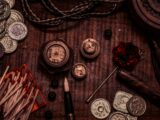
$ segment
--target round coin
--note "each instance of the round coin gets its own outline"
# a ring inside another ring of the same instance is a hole
[[[10,8],[13,8],[15,4],[15,0],[4,0],[9,4]]]
[[[97,40],[96,42],[96,40],[92,38],[89,38],[87,39],[82,42],[81,49],[80,50],[82,55],[87,58],[92,59],[98,56],[100,52],[100,46],[98,42]]]
[[[6,21],[4,20],[2,21],[0,21],[0,34],[5,31],[6,23]]]
[[[130,114],[134,116],[140,116],[144,114],[146,110],[146,103],[144,99],[138,96],[134,96],[128,101],[127,106],[127,108]]]
[[[109,116],[109,120],[128,120],[125,114],[119,112],[115,112],[113,113]]]
[[[0,59],[4,56],[4,52],[5,50],[4,46],[0,43]]]
[[[11,14],[7,21],[7,27],[11,25],[12,23],[17,22],[24,22],[24,17],[23,16],[19,11],[12,9],[11,12]]]
[[[85,64],[81,63],[78,63],[74,65],[72,69],[72,74],[74,78],[78,79],[82,79],[86,77],[87,75],[87,68]]]
[[[28,32],[27,28],[25,24],[21,22],[15,22],[11,24],[8,29],[8,34],[12,39],[17,40],[17,41],[22,40],[27,36]]]
[[[111,111],[111,109],[110,105],[108,101],[102,98],[101,98],[94,100],[91,104],[91,112],[94,117],[98,119],[104,119],[108,117]]]
[[[9,17],[10,13],[10,8],[9,4],[5,1],[0,1],[0,21],[3,20],[4,20]]]
[[[3,45],[5,49],[5,53],[12,53],[16,50],[18,45],[17,41],[13,40],[8,36],[6,36],[0,40],[0,43]]]

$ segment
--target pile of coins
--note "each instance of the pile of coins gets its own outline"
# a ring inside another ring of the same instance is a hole
[[[23,16],[19,11],[12,9],[14,7],[15,1],[16,0],[4,0],[0,1],[0,58],[2,58],[4,54],[6,54],[13,53],[17,48],[19,40],[20,41],[24,39],[27,35],[28,31],[26,25],[24,24],[24,20]]]
[[[106,120],[137,120],[139,116],[141,116],[145,113],[146,109],[146,103],[144,99],[138,96],[127,93],[122,91],[118,91],[115,96],[113,103],[113,107],[116,111],[110,114],[111,110],[111,108],[109,102],[107,100],[100,98],[93,101],[91,105],[91,112],[94,117],[98,119],[104,119],[108,117],[108,119]]]

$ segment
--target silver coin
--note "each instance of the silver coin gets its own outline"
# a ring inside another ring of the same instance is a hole
[[[1,20],[3,21],[0,21],[0,35],[5,29],[6,25],[6,21],[5,20]]]
[[[127,106],[127,108],[130,114],[134,116],[140,116],[144,114],[146,110],[146,103],[144,99],[138,96],[134,96],[128,101]]]
[[[110,105],[108,101],[102,98],[101,98],[94,100],[91,104],[91,112],[94,117],[98,119],[104,119],[108,117],[111,111],[111,109]]]
[[[13,23],[16,22],[24,22],[24,17],[23,16],[19,11],[12,9],[11,12],[11,14],[7,21],[7,27]]]
[[[27,35],[28,34],[28,30],[25,24],[21,22],[15,22],[11,24],[8,28],[8,34],[12,39],[16,40],[20,41],[18,40],[23,40]]]
[[[13,8],[15,4],[15,0],[4,0],[9,4],[10,8]]]
[[[7,19],[9,17],[10,13],[10,8],[9,4],[5,1],[1,1],[0,4],[0,21],[3,20]]]
[[[114,109],[125,113],[129,113],[128,112],[126,105],[129,100],[132,96],[131,94],[121,91],[118,91],[115,96],[113,104]]]
[[[109,120],[128,120],[125,114],[124,114],[120,112],[116,112],[112,113],[109,117]]]
[[[0,41],[0,43],[4,46],[5,50],[5,53],[12,53],[16,50],[18,45],[17,41],[13,40],[8,36],[3,37]]]

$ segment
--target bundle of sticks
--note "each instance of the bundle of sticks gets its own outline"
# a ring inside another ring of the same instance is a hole
[[[40,91],[35,82],[35,80],[32,75],[30,71],[28,69],[26,65],[22,65],[21,67],[17,69],[10,72],[8,72],[9,70],[9,66],[6,67],[5,71],[0,79],[0,107],[4,108],[3,109],[3,112],[4,120],[16,120],[20,118],[20,119],[24,120],[28,120],[30,113],[31,113],[37,97]]]

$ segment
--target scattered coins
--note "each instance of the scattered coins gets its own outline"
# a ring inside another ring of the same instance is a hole
[[[77,79],[82,79],[86,77],[87,75],[87,68],[85,64],[81,63],[78,63],[74,65],[71,72],[72,72],[73,77]]]
[[[18,41],[22,40],[23,39],[27,36],[28,32],[27,28],[24,23],[24,18],[22,14],[19,11],[11,9],[12,8],[13,8],[15,4],[15,0],[4,0],[0,1],[0,43],[3,47],[4,48],[4,52],[3,53],[0,47],[0,59],[4,53],[12,53],[16,50],[18,45]],[[17,41],[15,41],[16,39]]]
[[[4,52],[5,50],[4,46],[0,43],[0,59],[4,56]]]
[[[130,114],[134,116],[140,116],[144,114],[146,110],[146,103],[144,99],[138,96],[134,96],[128,101],[127,106],[127,108]]]
[[[8,29],[8,34],[12,39],[17,40],[17,41],[22,40],[26,37],[28,32],[27,28],[25,24],[21,22],[15,22],[11,24]]]
[[[9,36],[7,36],[3,37],[0,41],[0,43],[4,46],[5,50],[5,53],[12,53],[16,50],[18,45],[17,41],[12,40]]]
[[[115,112],[113,113],[109,116],[109,120],[128,120],[125,114],[119,112]]]
[[[110,105],[108,101],[102,98],[101,98],[94,100],[91,104],[91,112],[94,117],[98,119],[104,119],[108,117],[111,111],[111,109]]]
[[[121,91],[118,91],[115,96],[115,98],[113,104],[114,109],[115,109],[122,112],[127,113],[128,113],[128,111],[126,105],[129,100],[132,96],[131,94]]]
[[[9,4],[10,8],[13,8],[15,4],[15,0],[4,0]]]
[[[81,49],[80,48],[81,53],[85,58],[92,59],[96,57],[100,54],[100,44],[99,44],[97,40],[96,42],[96,40],[92,38],[89,38],[87,39],[82,42]]]
[[[0,0],[0,21],[3,20],[7,19],[9,17],[10,13],[10,6],[9,5],[6,1],[2,0],[1,2]]]

